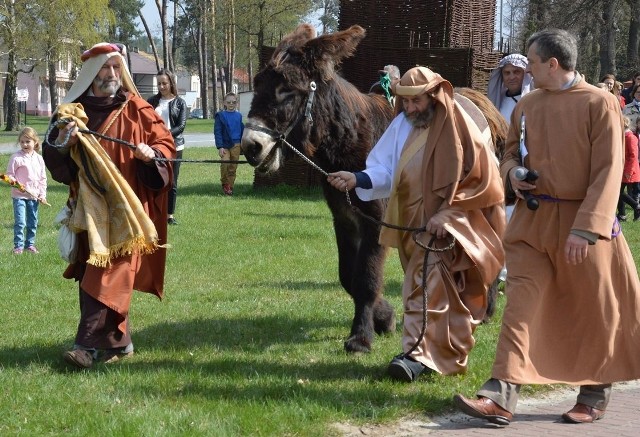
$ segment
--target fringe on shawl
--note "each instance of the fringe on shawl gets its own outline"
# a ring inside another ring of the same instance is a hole
[[[108,253],[98,253],[92,252],[86,262],[97,267],[105,268],[111,266],[111,260],[118,257],[130,255],[136,252],[145,255],[151,254],[160,248],[168,248],[168,244],[162,245],[158,244],[158,240],[147,242],[144,236],[138,236],[129,240],[110,247]]]

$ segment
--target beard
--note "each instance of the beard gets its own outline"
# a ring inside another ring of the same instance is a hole
[[[416,112],[409,114],[405,111],[404,112],[406,117],[413,127],[420,128],[425,128],[429,126],[434,117],[435,111],[434,106],[430,104],[424,111]]]
[[[122,83],[120,79],[116,77],[108,77],[103,79],[96,77],[93,82],[94,84],[102,93],[110,95],[114,95],[117,91],[122,85]]]

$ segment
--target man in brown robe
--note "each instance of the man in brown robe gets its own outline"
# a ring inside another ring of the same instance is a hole
[[[79,368],[90,368],[96,360],[111,362],[133,354],[133,346],[129,330],[129,306],[134,289],[155,294],[161,299],[163,291],[165,260],[167,191],[172,181],[172,165],[154,158],[175,158],[175,148],[171,134],[154,110],[138,93],[127,67],[122,46],[101,42],[82,54],[83,66],[76,80],[54,116],[54,120],[67,119],[67,124],[58,124],[46,140],[43,149],[43,157],[54,179],[70,186],[69,206],[74,210],[71,221],[79,242],[77,260],[66,269],[63,276],[80,282],[80,319],[73,349],[63,353],[64,360]],[[91,134],[79,132],[79,127],[131,143],[131,148]]]
[[[491,377],[478,392],[475,400],[457,394],[453,400],[464,413],[506,426],[515,412],[519,389],[522,384],[566,383],[581,386],[576,405],[561,417],[569,423],[593,422],[604,416],[613,382],[640,379],[640,355],[637,347],[640,343],[640,283],[630,251],[615,216],[624,159],[622,120],[617,99],[591,85],[576,71],[577,47],[575,38],[565,30],[542,30],[528,39],[528,69],[533,75],[537,90],[525,95],[513,111],[505,156],[501,165],[507,196],[519,197],[504,239],[508,276],[506,284],[507,301]],[[528,210],[522,190],[530,190],[540,203],[537,210]],[[522,180],[522,167],[538,171],[539,177],[533,184]]]
[[[486,119],[468,99],[454,95],[451,84],[439,75],[424,67],[416,67],[406,72],[394,90],[402,101],[404,112],[396,117],[368,156],[365,171],[356,173],[342,171],[330,174],[327,181],[341,191],[355,189],[357,195],[364,200],[389,197],[385,222],[407,228],[423,229],[413,241],[414,232],[383,227],[380,237],[381,244],[397,248],[405,275],[403,290],[404,319],[403,352],[391,361],[387,370],[392,378],[408,382],[415,381],[422,372],[437,372],[448,376],[466,372],[468,355],[475,343],[473,332],[485,314],[487,306],[487,289],[501,269],[504,258],[501,239],[505,224],[502,189],[498,167],[491,148],[491,137]],[[424,246],[434,247],[428,253]]]

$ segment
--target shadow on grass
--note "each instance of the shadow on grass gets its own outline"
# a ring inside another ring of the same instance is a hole
[[[251,182],[243,182],[237,181],[234,186],[234,191],[233,198],[281,199],[311,201],[324,199],[320,187],[315,187],[308,188],[304,187],[299,187],[282,184],[272,187],[254,188]],[[179,185],[179,196],[183,195],[187,196],[192,195],[200,196],[227,197],[222,190],[219,180],[217,178],[210,181],[193,184],[184,183]]]
[[[351,379],[365,376],[376,377],[383,369],[362,364],[350,359],[339,364],[295,363],[286,359],[287,354],[307,354],[322,345],[333,341],[336,346],[335,353],[349,357],[342,349],[342,342],[335,339],[330,333],[336,326],[334,320],[319,318],[307,318],[284,316],[262,316],[248,320],[244,318],[217,318],[162,322],[139,330],[132,329],[132,337],[139,355],[127,361],[132,369],[148,371],[166,366],[173,368],[184,367],[186,372],[192,368],[194,357],[198,362],[197,367],[203,370],[203,363],[210,355],[214,361],[204,365],[205,373],[232,376],[239,374],[255,374],[258,365],[260,374],[281,377],[312,377],[316,379]],[[56,371],[67,371],[68,367],[62,362],[61,355],[73,342],[71,336],[66,342],[57,344],[46,344],[0,349],[0,362],[6,368],[26,368],[33,364],[42,364],[50,361],[51,368]],[[154,357],[167,355],[177,358],[157,361]],[[273,363],[274,355],[282,355],[281,362]],[[290,348],[304,348],[303,353]],[[152,361],[144,361],[145,354]],[[236,358],[218,358],[231,355]],[[345,336],[349,329],[345,325]],[[265,353],[271,349],[274,353]]]

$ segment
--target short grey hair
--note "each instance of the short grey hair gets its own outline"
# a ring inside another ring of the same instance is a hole
[[[401,78],[400,71],[398,67],[394,65],[387,65],[382,69],[388,73],[391,79],[399,79]]]
[[[577,63],[577,42],[575,37],[570,33],[565,30],[559,29],[545,29],[531,35],[527,41],[527,50],[536,42],[537,48],[536,53],[544,63],[552,57],[556,58],[561,68],[568,71],[574,71]]]

